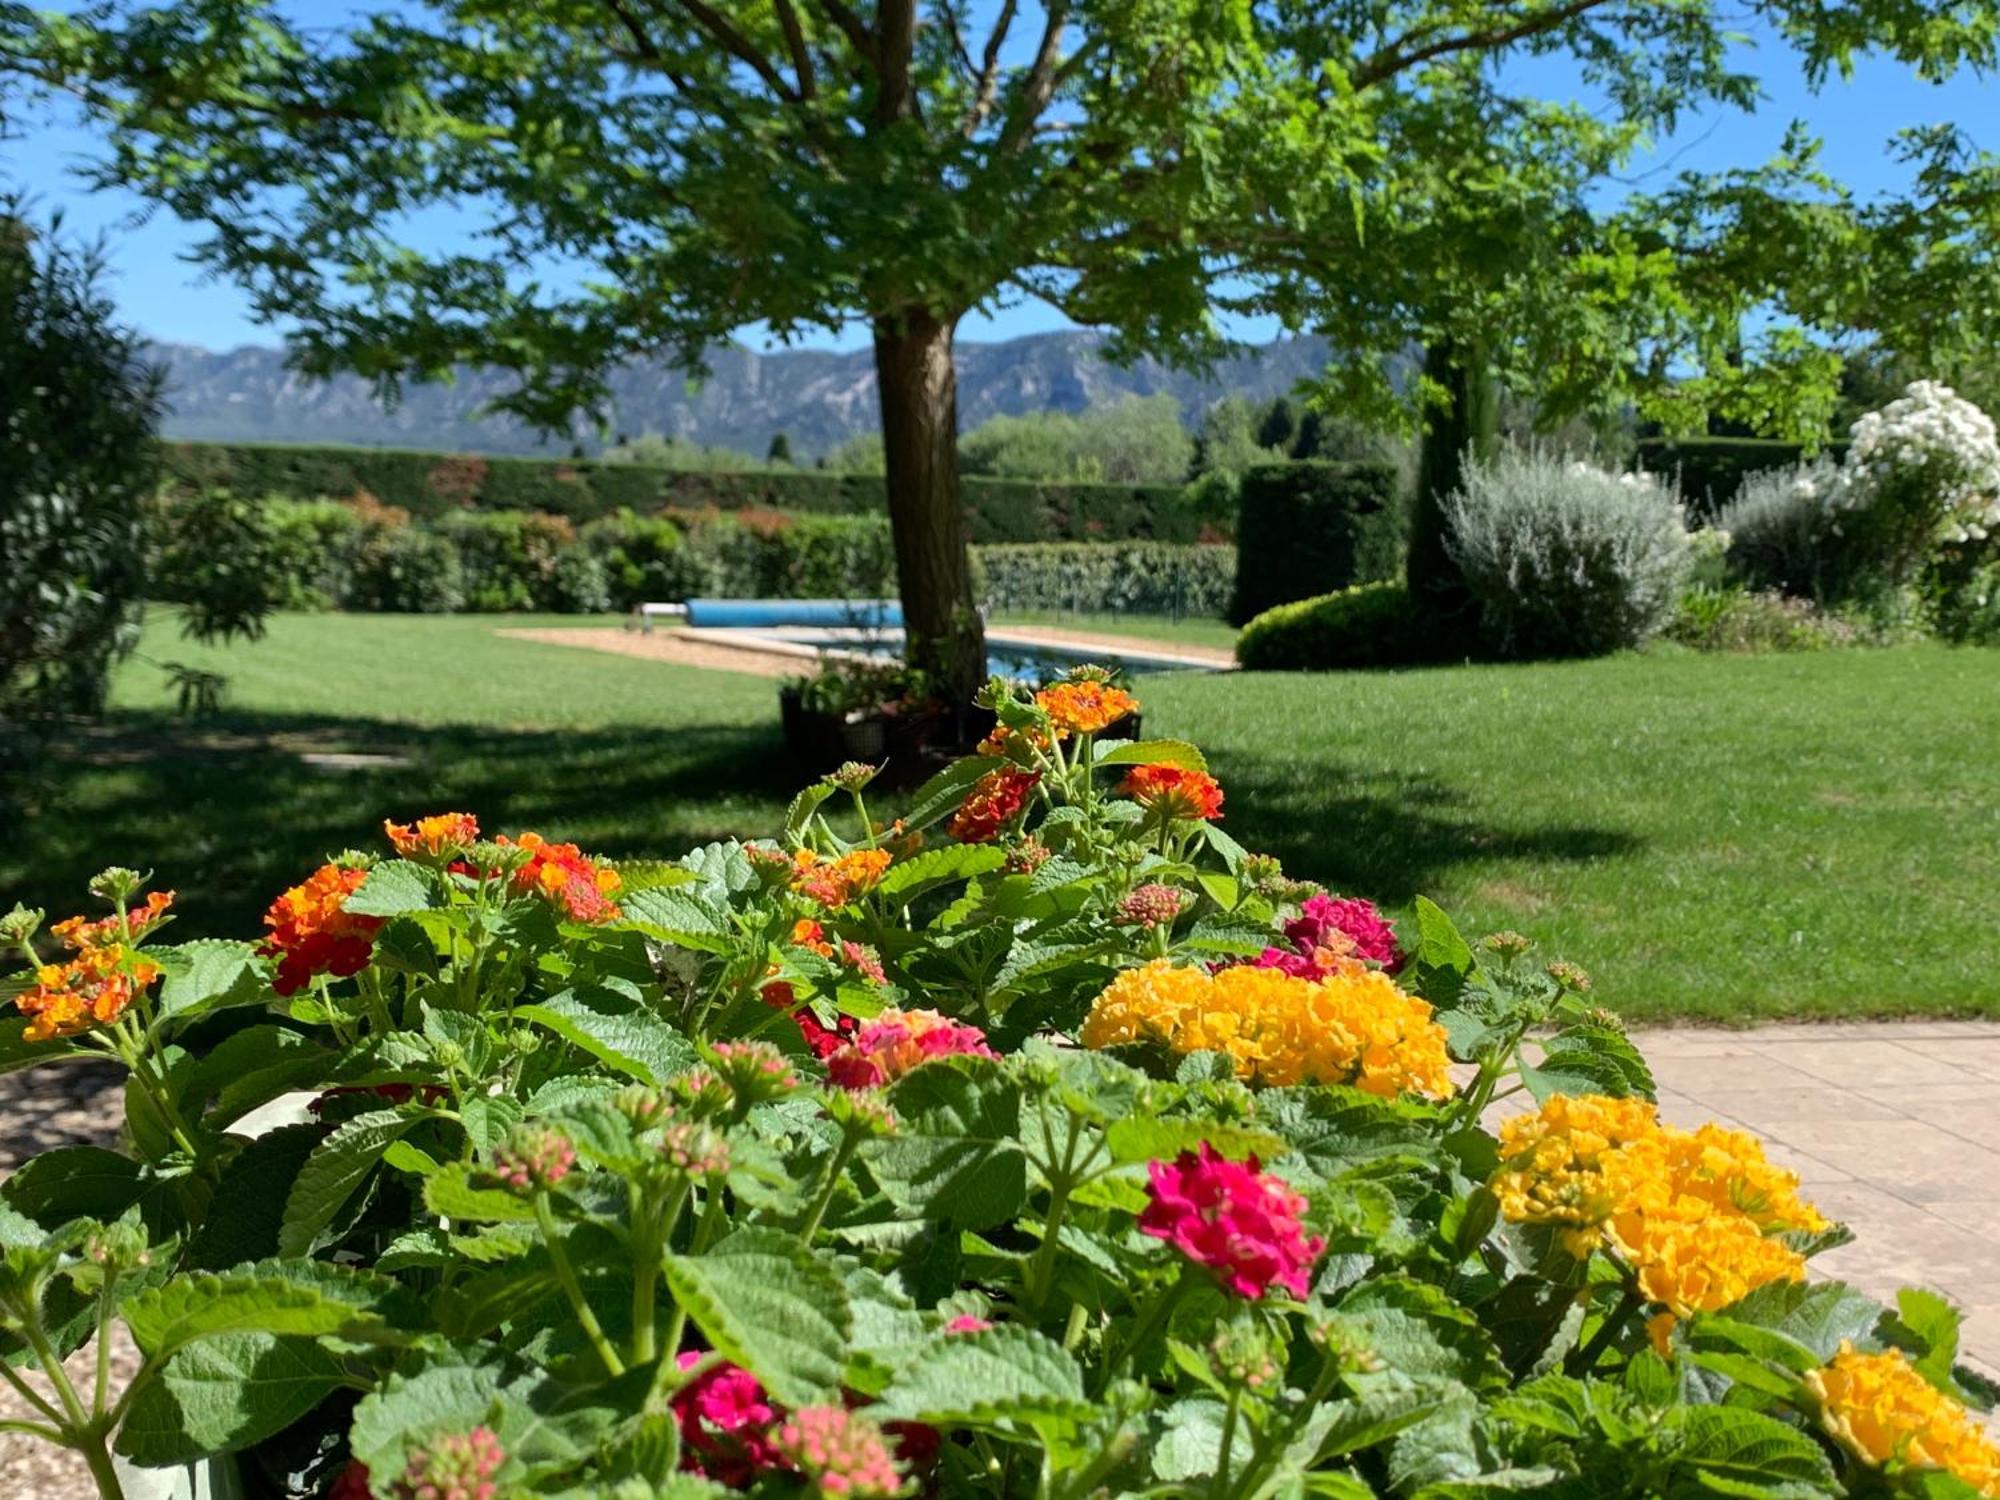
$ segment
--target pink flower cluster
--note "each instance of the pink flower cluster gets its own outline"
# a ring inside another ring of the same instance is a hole
[[[902,1490],[902,1477],[880,1426],[840,1406],[818,1406],[799,1409],[778,1430],[774,1441],[779,1452],[812,1479],[819,1495],[857,1500],[888,1500]]]
[[[1371,902],[1358,898],[1339,898],[1322,893],[1305,900],[1299,916],[1285,923],[1283,930],[1293,949],[1267,948],[1256,962],[1258,967],[1275,968],[1301,979],[1318,980],[1334,970],[1341,958],[1359,958],[1395,973],[1406,960],[1399,948],[1394,928]]]
[[[429,1447],[411,1452],[405,1471],[395,1490],[396,1500],[492,1500],[498,1489],[492,1478],[506,1457],[496,1435],[483,1425],[467,1433],[441,1435],[432,1439]]]
[[[1150,1162],[1149,1204],[1138,1219],[1141,1231],[1172,1244],[1190,1259],[1214,1271],[1227,1289],[1247,1299],[1261,1297],[1274,1284],[1300,1298],[1308,1292],[1308,1273],[1326,1245],[1321,1237],[1305,1237],[1301,1220],[1306,1201],[1279,1178],[1263,1173],[1254,1154],[1242,1163],[1230,1162],[1205,1141],[1197,1153],[1183,1151],[1173,1163]]]
[[[493,1151],[491,1172],[499,1183],[517,1193],[526,1194],[536,1189],[553,1187],[566,1177],[575,1164],[576,1156],[574,1148],[566,1136],[552,1127],[527,1124],[516,1127],[507,1140]]]
[[[825,1058],[830,1081],[843,1089],[858,1090],[883,1086],[929,1060],[954,1055],[995,1056],[979,1028],[951,1020],[932,1010],[889,1010],[862,1026],[852,1040]]]
[[[723,1363],[708,1369],[674,1395],[671,1405],[682,1434],[683,1468],[733,1488],[747,1488],[759,1473],[780,1464],[780,1456],[770,1437],[779,1415],[756,1378],[735,1364]],[[688,1369],[706,1357],[700,1351],[686,1351],[677,1356],[680,1368]]]

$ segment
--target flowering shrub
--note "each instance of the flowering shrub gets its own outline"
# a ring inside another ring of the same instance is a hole
[[[317,1500],[691,1500],[711,1496],[1084,1500],[1091,1496],[1642,1495],[1995,1495],[2000,1459],[1955,1368],[1956,1314],[1918,1290],[1886,1309],[1839,1284],[1805,1281],[1808,1258],[1841,1237],[1744,1135],[1661,1124],[1646,1064],[1569,964],[1536,965],[1516,934],[1469,943],[1425,901],[1399,931],[1368,903],[1292,879],[1225,833],[1220,789],[1194,746],[1105,738],[1131,697],[1088,669],[1037,698],[991,685],[997,732],[886,827],[868,813],[869,768],[849,765],[797,796],[775,838],[615,866],[526,832],[490,838],[466,812],[391,821],[381,849],[341,854],[275,899],[266,940],[167,942],[173,898],[120,869],[93,884],[109,913],[55,923],[17,908],[0,938],[21,961],[0,1053],[7,1069],[96,1054],[127,1069],[128,1149],[59,1148],[0,1185],[0,1367],[31,1411],[13,1427],[80,1451],[106,1497],[123,1494],[112,1452],[141,1467],[205,1464],[211,1490]],[[63,1361],[115,1321],[140,1351],[131,1383],[71,1378]],[[1524,1111],[1490,1134],[1489,1105],[1518,1094]]]

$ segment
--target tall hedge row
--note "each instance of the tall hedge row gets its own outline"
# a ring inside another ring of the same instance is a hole
[[[779,469],[734,472],[685,471],[647,465],[330,446],[180,442],[165,444],[164,463],[169,481],[187,489],[222,488],[244,496],[277,495],[301,500],[366,492],[421,519],[464,508],[541,511],[583,522],[627,508],[644,513],[666,506],[873,515],[886,509],[882,476]],[[961,485],[974,543],[1149,540],[1191,542],[1199,539],[1203,526],[1178,487],[1040,482],[966,476]]]
[[[1633,466],[1678,481],[1681,498],[1692,520],[1710,520],[1736,496],[1744,480],[1754,473],[1793,466],[1806,456],[1801,445],[1780,440],[1730,437],[1654,438],[1638,441]],[[1843,441],[1827,445],[1820,451],[1838,459],[1849,445]]]
[[[1230,618],[1239,625],[1272,607],[1389,576],[1399,565],[1403,527],[1395,470],[1386,464],[1309,461],[1257,466],[1246,471],[1241,482],[1237,531],[1237,568]]]

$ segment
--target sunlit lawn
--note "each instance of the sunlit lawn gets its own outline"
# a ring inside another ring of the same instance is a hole
[[[1206,746],[1228,791],[1227,826],[1248,845],[1281,853],[1292,871],[1404,908],[1418,892],[1438,898],[1474,932],[1514,926],[1593,971],[1603,1001],[1632,1015],[1718,1018],[2000,1012],[1993,967],[2000,900],[2000,653],[1911,648],[1795,657],[1632,656],[1596,662],[1313,677],[1198,674],[1142,679],[1149,733],[1184,735]],[[222,719],[189,725],[170,716],[159,668],[135,661],[120,673],[110,723],[67,747],[53,771],[58,793],[0,853],[0,893],[68,911],[90,872],[112,861],[148,866],[182,892],[187,931],[250,931],[268,898],[329,849],[374,845],[382,817],[445,808],[473,809],[495,832],[530,827],[616,855],[671,854],[710,838],[770,832],[794,779],[781,750],[772,682],[495,637],[523,619],[293,616],[276,619],[265,642],[209,653],[184,646],[163,620],[147,631],[145,654],[227,671],[231,705]]]

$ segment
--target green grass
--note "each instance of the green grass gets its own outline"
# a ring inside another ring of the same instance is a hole
[[[2000,652],[1905,649],[1783,657],[1630,656],[1595,662],[1308,677],[1194,674],[1146,678],[1147,732],[1188,736],[1206,747],[1228,791],[1227,827],[1246,844],[1281,854],[1292,871],[1400,907],[1429,893],[1473,933],[1514,926],[1593,971],[1604,1002],[1636,1018],[2000,1014],[1991,961],[2000,896]],[[152,867],[183,894],[184,932],[250,932],[269,897],[328,849],[374,845],[381,818],[449,807],[472,809],[496,832],[531,827],[618,856],[675,854],[699,840],[771,831],[794,779],[781,754],[772,682],[497,638],[516,618],[280,617],[263,643],[206,653],[177,642],[164,618],[148,629],[145,653],[228,671],[232,706],[223,719],[189,726],[165,713],[165,678],[141,662],[121,672],[109,721],[62,751],[55,797],[0,849],[0,898],[73,910],[87,875],[112,861]],[[341,752],[401,759],[343,767],[308,758]]]
[[[1143,639],[1233,650],[1238,633],[1237,627],[1213,617],[1185,617],[1177,619],[1162,615],[1069,612],[1048,610],[998,612],[990,622],[997,627],[1017,625],[1131,636]]]

